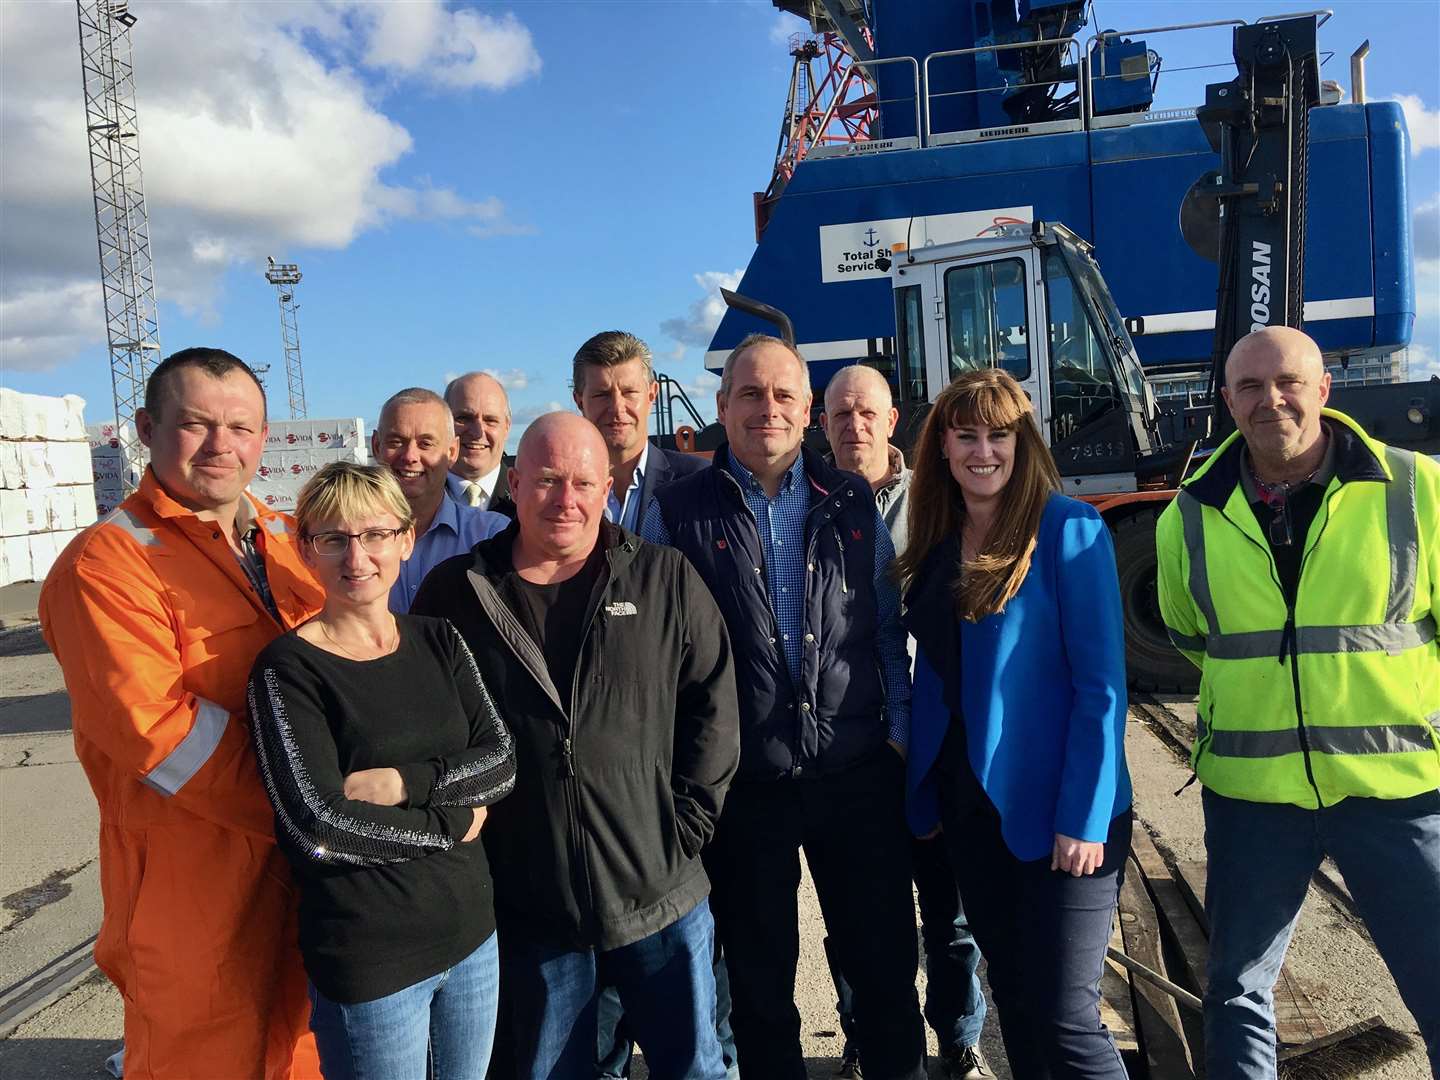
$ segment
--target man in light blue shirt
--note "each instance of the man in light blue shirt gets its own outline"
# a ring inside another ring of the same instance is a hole
[[[392,470],[415,516],[415,545],[411,557],[401,565],[400,574],[390,593],[389,608],[396,613],[407,612],[426,574],[438,563],[469,550],[474,544],[503,530],[510,522],[505,516],[461,504],[447,493],[446,478],[460,451],[450,408],[441,396],[424,388],[410,388],[393,395],[382,407],[370,445],[375,459]]]

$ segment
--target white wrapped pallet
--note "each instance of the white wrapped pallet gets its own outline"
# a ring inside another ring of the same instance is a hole
[[[0,586],[5,586],[13,583],[34,580],[30,550],[30,537],[26,535],[0,537]]]
[[[250,487],[251,492],[269,507],[284,511],[293,510],[299,491],[310,478],[328,463],[336,461],[348,461],[364,464],[368,459],[363,443],[357,437],[363,426],[358,419],[353,421],[284,421],[290,427],[303,423],[311,424],[307,431],[281,431],[282,439],[294,434],[297,439],[310,439],[312,446],[305,449],[266,449]],[[338,448],[333,445],[343,435],[348,435],[349,444]],[[322,444],[318,447],[313,445],[317,440]],[[292,446],[287,440],[283,445]]]
[[[66,545],[96,518],[93,469],[83,413],[84,403],[78,396],[50,397],[0,389],[0,585],[43,578]]]
[[[15,440],[52,441],[76,441],[86,438],[83,417],[84,400],[76,395],[59,397],[25,394],[6,388],[0,388],[0,437]]]

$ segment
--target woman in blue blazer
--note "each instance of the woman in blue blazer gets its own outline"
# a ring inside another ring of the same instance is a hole
[[[898,566],[905,589],[905,622],[917,645],[908,767],[910,826],[922,837],[943,827],[972,929],[985,958],[1012,1071],[1024,1079],[1074,1077],[1125,1080],[1125,1069],[1099,1014],[1098,986],[1131,836],[1131,789],[1124,754],[1126,699],[1122,616],[1113,548],[1105,524],[1090,506],[1059,494],[1059,476],[1021,386],[1001,369],[966,372],[939,395],[917,441],[909,503],[909,545]]]

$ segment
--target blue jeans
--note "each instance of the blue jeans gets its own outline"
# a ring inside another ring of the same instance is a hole
[[[1203,793],[1208,861],[1206,911],[1211,926],[1204,1022],[1208,1076],[1215,1080],[1274,1077],[1276,1070],[1276,1040],[1272,991],[1311,879],[1325,855],[1333,857],[1404,1002],[1417,1021],[1427,1047],[1432,1070],[1440,1075],[1440,850],[1440,791],[1397,801],[1352,797],[1320,810],[1229,799],[1206,789]]]
[[[614,987],[607,986],[602,989],[598,1003],[598,1031],[595,1076],[603,1080],[621,1080],[630,1076],[634,1042],[625,1023],[624,1012],[618,992]],[[713,967],[716,995],[716,1030],[727,1077],[733,1080],[739,1077],[734,1040],[729,1021],[730,1007],[729,983],[722,952],[717,948]]]
[[[650,1074],[656,1080],[718,1080],[726,1075],[715,1030],[714,927],[708,901],[703,901],[678,921],[632,944],[608,951],[573,950],[529,938],[522,929],[506,927],[501,963],[512,1015],[518,1075],[538,1080],[594,1080],[598,1004],[602,985],[614,986],[624,1007],[625,1023],[645,1055]]]
[[[384,997],[357,1004],[340,1004],[325,997],[311,985],[311,1022],[325,1080],[426,1080],[429,1060],[432,1080],[484,1080],[489,1062],[495,1026],[499,975],[496,934],[492,935],[464,960],[449,969]]]
[[[936,1034],[941,1052],[957,1052],[979,1044],[987,1009],[978,971],[981,956],[962,905],[953,867],[943,836],[926,839],[912,838],[910,843],[912,870],[919,905],[927,984],[923,1015]],[[853,992],[838,963],[828,937],[824,946],[837,993],[837,1009],[848,1052],[854,1047],[856,1026],[853,1008]]]

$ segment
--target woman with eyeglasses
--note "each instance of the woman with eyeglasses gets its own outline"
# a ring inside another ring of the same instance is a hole
[[[303,557],[326,591],[325,608],[313,619],[272,643],[258,656],[249,684],[249,706],[260,771],[275,812],[277,840],[293,866],[300,893],[299,941],[311,987],[312,1019],[325,1080],[425,1080],[429,1060],[436,1080],[482,1080],[488,1067],[496,1019],[498,967],[490,873],[479,835],[489,806],[511,790],[515,769],[511,740],[463,640],[446,620],[390,613],[388,594],[414,544],[412,513],[394,477],[382,467],[336,462],[325,467],[301,490],[296,511]]]
[[[939,395],[923,426],[912,460],[907,549],[898,564],[905,591],[905,623],[917,643],[908,770],[911,788],[907,811],[917,836],[944,830],[970,926],[985,958],[1010,1064],[1015,1077],[1125,1079],[1126,1071],[1099,1013],[1098,986],[1131,837],[1131,789],[1123,751],[1127,702],[1121,606],[1113,547],[1105,524],[1093,507],[1059,494],[1060,478],[1022,387],[1002,369],[965,372]]]

